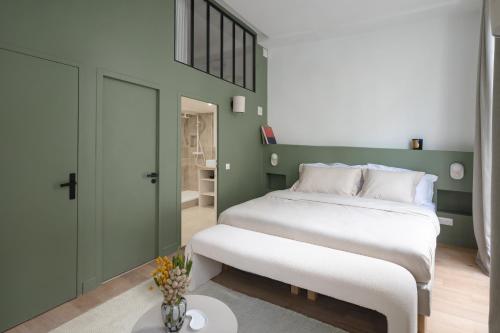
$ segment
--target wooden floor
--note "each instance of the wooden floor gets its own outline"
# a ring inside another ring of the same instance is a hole
[[[436,264],[436,274],[432,302],[432,315],[428,320],[428,333],[487,333],[489,279],[478,270],[474,263],[475,251],[439,245],[437,253]],[[299,296],[292,296],[288,285],[232,269],[223,273],[214,279],[218,283],[254,297],[268,301],[342,328],[353,333],[386,332],[385,317],[375,312],[320,295],[316,302],[307,301],[304,290]],[[154,265],[150,263],[109,281],[96,289],[74,300],[64,304],[8,331],[10,333],[28,332],[32,333],[46,332],[148,279]]]

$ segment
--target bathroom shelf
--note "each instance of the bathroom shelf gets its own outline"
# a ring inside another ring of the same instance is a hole
[[[199,170],[215,170],[215,167],[199,166],[198,165]]]
[[[199,198],[198,203],[200,207],[215,207],[216,203],[216,169],[212,167],[199,166],[198,170],[199,188]]]

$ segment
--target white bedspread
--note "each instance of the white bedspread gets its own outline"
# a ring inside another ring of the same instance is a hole
[[[418,283],[427,283],[431,280],[436,244],[436,238],[439,233],[439,221],[434,211],[424,207],[408,204],[372,199],[343,197],[316,193],[302,193],[285,190],[272,192],[262,197],[229,208],[220,215],[219,223],[323,246],[386,260],[398,264],[412,273]]]

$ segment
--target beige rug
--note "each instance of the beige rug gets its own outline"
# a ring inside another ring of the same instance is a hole
[[[209,282],[199,288],[195,293],[214,297],[226,303],[236,315],[238,322],[238,333],[301,333],[305,332],[318,333],[346,333],[343,330],[336,328],[281,307],[272,304],[231,290],[212,282]],[[161,294],[155,289],[149,289],[154,284],[148,281],[141,284],[92,309],[76,318],[51,331],[53,333],[129,333],[136,322],[147,310],[161,301]]]

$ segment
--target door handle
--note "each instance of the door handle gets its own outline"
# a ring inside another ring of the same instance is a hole
[[[69,176],[69,181],[65,183],[60,184],[60,188],[69,187],[69,200],[74,200],[76,196],[76,184],[77,186],[76,177],[76,173],[70,173]]]
[[[153,172],[146,174],[147,179],[148,178],[151,178],[151,183],[155,184],[156,182],[157,184],[158,173],[154,172]]]

